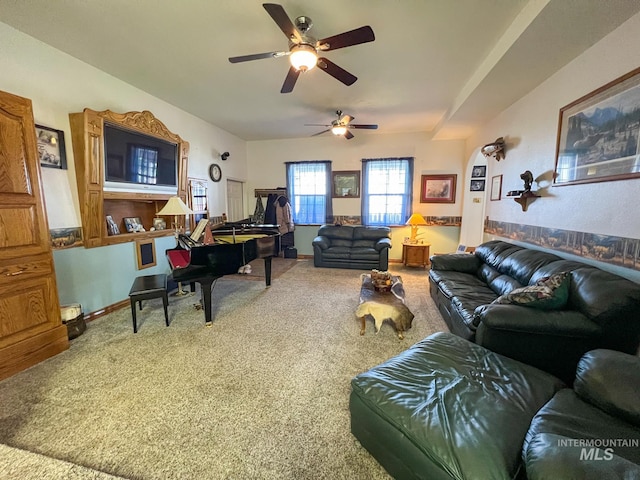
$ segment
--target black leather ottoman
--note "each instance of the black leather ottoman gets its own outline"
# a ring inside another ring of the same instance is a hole
[[[450,333],[441,332],[432,335],[395,357],[354,378],[350,397],[351,431],[360,442],[394,478],[455,479],[489,479],[516,478],[521,467],[521,450],[523,441],[533,415],[564,385],[559,379],[542,371],[495,353]]]

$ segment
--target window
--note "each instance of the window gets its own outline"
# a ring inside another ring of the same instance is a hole
[[[207,182],[206,180],[192,178],[188,178],[189,197],[189,206],[194,212],[194,214],[190,216],[191,228],[193,230],[201,219],[208,218]]]
[[[314,161],[312,162],[286,162],[287,186],[295,224],[324,224],[332,217],[330,181],[331,161]]]
[[[363,160],[362,222],[366,225],[378,226],[399,225],[403,224],[409,219],[412,196],[413,158],[390,158],[388,159],[373,159]]]

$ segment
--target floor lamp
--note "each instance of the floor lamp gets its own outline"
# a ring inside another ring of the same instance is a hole
[[[175,232],[176,242],[180,232],[180,228],[178,222],[178,216],[185,216],[195,213],[177,196],[170,197],[166,205],[161,210],[157,212],[157,215],[174,215],[174,220],[173,225]],[[181,282],[178,282],[178,289],[176,296],[188,295],[184,290],[183,292]]]

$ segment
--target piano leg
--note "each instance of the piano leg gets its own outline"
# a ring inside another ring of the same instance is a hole
[[[213,278],[208,278],[200,280],[199,281],[201,285],[202,295],[202,301],[205,317],[205,326],[212,326],[212,306],[211,302],[212,296],[212,288],[213,284],[218,277]]]
[[[271,273],[272,261],[272,257],[266,257],[264,258],[265,266],[265,283],[268,288],[271,284]]]

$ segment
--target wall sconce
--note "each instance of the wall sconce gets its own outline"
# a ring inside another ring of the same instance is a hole
[[[505,153],[504,151],[505,147],[505,143],[503,137],[500,137],[492,143],[484,145],[481,149],[481,153],[486,157],[494,157],[498,161],[505,158]]]
[[[221,154],[221,158],[223,161],[227,160],[227,159],[230,155],[230,153],[229,152],[225,152]]]

